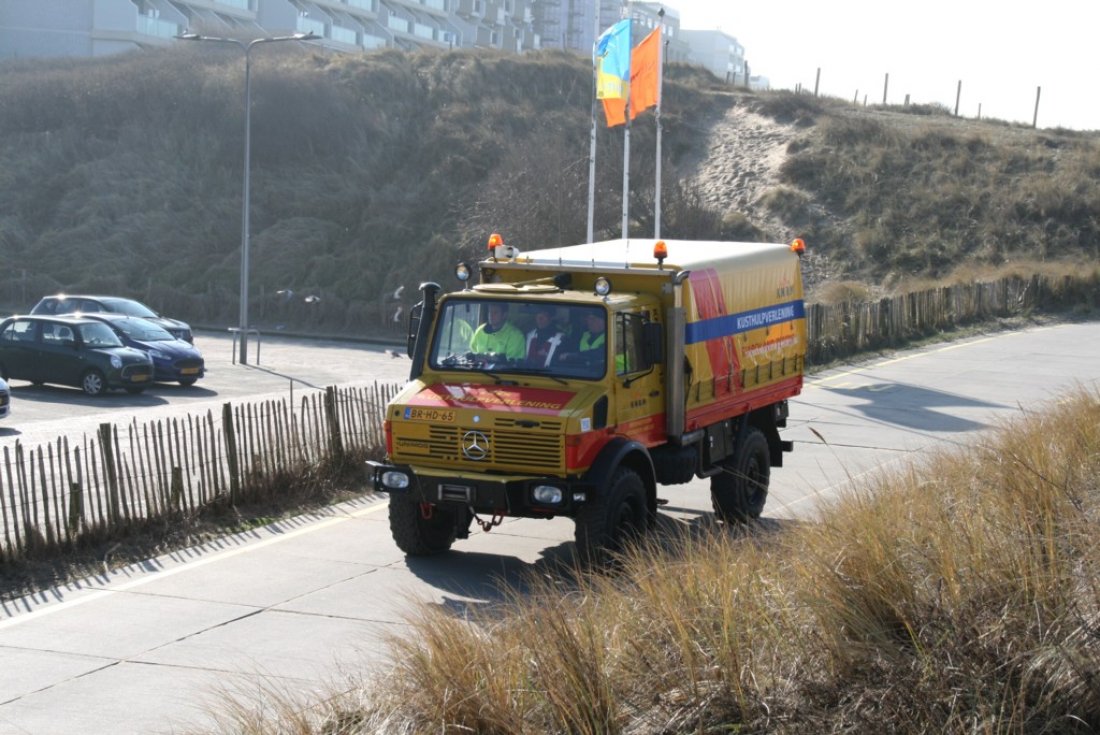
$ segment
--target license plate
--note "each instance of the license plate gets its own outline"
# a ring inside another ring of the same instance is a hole
[[[187,375],[196,374],[199,372],[198,368],[191,367],[189,368],[184,368],[180,370],[181,374]]]
[[[131,377],[131,382],[142,382],[148,380],[149,376],[140,374],[139,375],[135,375]]]
[[[410,420],[432,421],[443,423],[455,423],[456,412],[452,409],[416,408],[405,408],[404,418]]]

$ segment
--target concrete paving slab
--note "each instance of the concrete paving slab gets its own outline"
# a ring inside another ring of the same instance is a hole
[[[289,553],[281,547],[271,549],[268,555],[244,554],[227,559],[219,563],[219,574],[212,580],[202,568],[186,571],[161,579],[154,579],[140,588],[140,594],[176,597],[241,605],[258,608],[265,608],[295,597],[369,572],[373,567],[329,559],[315,559]]]
[[[170,643],[134,657],[136,661],[177,667],[213,669],[224,672],[269,677],[292,678],[321,682],[345,667],[352,670],[382,659],[384,650],[379,638],[390,625],[327,615],[314,615],[284,610],[266,610],[253,615]]]
[[[111,592],[93,603],[56,610],[44,609],[35,619],[0,629],[0,646],[122,659],[128,659],[211,628],[256,614],[256,607],[119,592]]]
[[[273,706],[273,698],[281,692],[304,698],[321,693],[323,686],[311,681],[227,674],[203,669],[169,667],[130,662],[122,662],[83,676],[61,680],[52,687],[29,694],[5,705],[0,712],[0,735],[73,735],[117,735],[191,732],[210,729],[216,725],[216,713],[223,713],[229,696],[255,707]]]
[[[33,692],[53,686],[58,682],[78,677],[115,664],[115,659],[58,652],[17,648],[2,646],[0,650],[0,705],[14,700]]]

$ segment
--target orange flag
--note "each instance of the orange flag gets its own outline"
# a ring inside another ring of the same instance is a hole
[[[659,77],[660,49],[661,40],[659,27],[650,33],[632,50],[630,95],[631,121],[643,111],[660,103]]]
[[[625,113],[626,100],[619,98],[605,98],[601,100],[602,102],[608,127],[626,124]]]

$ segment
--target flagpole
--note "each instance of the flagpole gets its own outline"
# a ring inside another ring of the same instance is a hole
[[[654,239],[661,239],[661,182],[662,178],[661,163],[662,130],[661,119],[661,99],[663,87],[663,48],[664,44],[663,23],[665,12],[662,7],[658,12],[659,20],[658,26],[659,36],[657,63],[657,102],[655,108],[656,140],[656,163],[655,167],[656,173],[655,196],[655,221]]]
[[[591,244],[594,240],[594,207],[597,145],[597,120],[599,101],[597,97],[598,80],[597,49],[598,40],[600,33],[600,0],[594,0],[594,29],[592,58],[593,66],[593,92],[591,110],[590,154],[588,197],[587,242]]]
[[[631,121],[630,106],[630,85],[628,81],[626,89],[625,104],[624,154],[623,175],[622,232],[621,236],[624,240],[629,238],[628,230],[629,212],[629,177]]]

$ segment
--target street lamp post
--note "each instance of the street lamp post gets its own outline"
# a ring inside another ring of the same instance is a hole
[[[302,41],[317,38],[312,32],[289,35],[257,38],[247,42],[239,39],[204,36],[193,33],[186,33],[176,37],[181,40],[225,43],[237,45],[244,51],[245,63],[245,123],[243,173],[240,296],[238,333],[239,341],[239,352],[238,359],[241,364],[248,364],[248,323],[249,276],[250,270],[250,163],[251,111],[250,55],[253,48],[259,44],[286,41]]]

